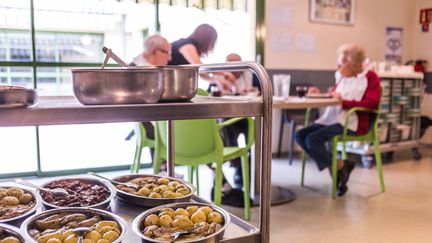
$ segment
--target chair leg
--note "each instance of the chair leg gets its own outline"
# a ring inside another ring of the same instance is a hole
[[[382,161],[381,154],[379,148],[379,142],[378,138],[375,138],[374,140],[374,144],[375,160],[378,172],[380,182],[381,192],[385,192],[384,178],[383,174]]]
[[[302,188],[304,186],[304,182],[305,168],[307,157],[306,153],[303,151],[302,150],[301,158],[302,162],[301,177],[301,184]]]
[[[283,136],[284,124],[284,114],[285,116],[283,109],[281,113],[280,126],[280,131],[279,135],[278,148],[277,157],[281,158],[281,149]]]
[[[131,171],[133,173],[138,173],[140,169],[141,165],[140,167],[140,162],[142,151],[142,147],[141,147],[137,145],[136,147],[134,159],[133,165]]]
[[[291,120],[290,123],[290,142],[289,159],[289,165],[292,165],[293,159],[294,143],[294,136],[296,125],[296,124],[294,120]]]
[[[218,162],[216,166],[215,180],[214,197],[214,201],[217,206],[220,206],[221,204],[221,198],[222,180],[222,176],[223,178],[222,171],[222,162]]]
[[[250,184],[249,175],[249,163],[248,159],[247,152],[246,153],[242,155],[242,172],[243,180],[244,206],[245,206],[244,210],[245,220],[249,220],[250,218],[250,187],[249,182]]]
[[[195,173],[196,179],[196,184],[197,194],[200,195],[200,191],[199,184],[200,186],[199,179],[199,166],[198,164],[194,166]]]
[[[187,167],[188,171],[188,180],[192,185],[193,183],[193,173],[194,167],[195,166],[191,165]]]
[[[332,182],[332,198],[335,199],[336,197],[337,184],[336,186],[337,179],[337,144],[338,140],[334,138],[333,137],[332,146],[332,162],[331,166]]]
[[[160,167],[162,160],[161,156],[159,154],[160,152],[156,150],[155,149],[155,154],[153,162],[153,171],[154,175],[155,175],[159,174],[160,170]]]

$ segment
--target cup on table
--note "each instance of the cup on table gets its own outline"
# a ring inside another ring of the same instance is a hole
[[[308,90],[308,86],[297,86],[296,89],[298,97],[305,97],[306,93],[307,95]]]
[[[273,75],[274,95],[280,97],[287,97],[289,96],[290,86],[291,77],[290,75],[282,74],[277,74]]]

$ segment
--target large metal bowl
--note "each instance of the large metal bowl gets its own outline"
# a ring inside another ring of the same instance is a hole
[[[13,226],[8,225],[0,223],[0,230],[2,230],[4,231],[6,236],[8,237],[11,236],[15,237],[19,239],[21,243],[25,243],[23,236],[21,236],[19,229]],[[0,241],[2,240],[0,237]]]
[[[129,175],[119,176],[112,179],[113,181],[122,182],[126,182],[136,178],[143,177],[167,178],[171,181],[177,181],[187,186],[191,193],[182,197],[176,198],[152,198],[135,195],[121,190],[116,188],[117,192],[116,196],[121,200],[127,203],[142,206],[149,207],[153,207],[172,203],[181,202],[185,202],[189,201],[196,190],[194,186],[189,183],[185,181],[170,177],[164,176],[153,175],[141,174],[133,174]]]
[[[183,101],[192,99],[196,95],[198,88],[198,66],[157,66],[161,71],[163,75],[163,92],[160,101]]]
[[[0,108],[23,108],[34,105],[37,101],[37,95],[35,90],[33,89],[26,89],[25,87],[10,85],[0,85]]]
[[[214,205],[192,202],[187,203],[176,203],[172,204],[164,205],[154,208],[147,210],[139,215],[135,218],[132,224],[132,228],[135,234],[136,234],[141,238],[143,243],[161,243],[165,241],[156,240],[146,236],[142,233],[143,227],[143,223],[146,217],[150,215],[150,214],[154,214],[158,215],[158,213],[161,209],[169,207],[175,210],[178,208],[185,208],[189,206],[207,206],[211,207],[214,211],[218,212],[223,216],[224,220],[224,224],[221,229],[217,232],[211,235],[196,240],[186,241],[182,241],[180,242],[188,243],[192,242],[195,243],[212,243],[219,242],[223,237],[225,230],[230,222],[230,216],[228,212],[221,208]]]
[[[3,188],[9,188],[14,187],[22,189],[25,193],[30,193],[35,201],[35,204],[33,208],[23,214],[22,214],[18,216],[6,219],[2,219],[1,218],[0,223],[10,224],[11,225],[18,226],[27,218],[35,213],[41,206],[41,200],[38,194],[31,190],[26,189],[19,186],[0,186]]]
[[[72,69],[73,91],[78,101],[84,105],[101,105],[124,104],[136,104],[157,103],[161,96],[163,89],[162,73],[156,68],[148,68],[144,70],[136,68],[119,68],[115,69]]]
[[[104,210],[108,208],[111,201],[115,196],[116,194],[116,188],[110,183],[104,180],[100,180],[92,177],[82,176],[84,177],[68,177],[58,178],[48,181],[40,186],[45,187],[46,187],[46,185],[55,181],[66,180],[77,180],[82,182],[85,183],[95,184],[100,185],[105,187],[109,190],[110,194],[107,198],[107,199],[99,203],[85,207],[81,207],[84,208],[95,208]],[[66,208],[68,207],[63,207],[52,204],[45,201],[42,196],[40,190],[39,193],[41,200],[43,204],[46,209],[62,208]]]
[[[36,220],[43,219],[55,214],[62,213],[66,212],[72,214],[77,213],[81,213],[86,215],[89,217],[100,216],[102,220],[111,220],[116,221],[119,225],[121,229],[121,233],[118,239],[112,243],[119,243],[124,239],[127,234],[127,223],[120,217],[109,212],[98,209],[82,208],[60,208],[56,209],[49,210],[33,216],[25,220],[20,227],[21,233],[25,239],[25,243],[37,243],[29,234],[29,230],[34,229]]]

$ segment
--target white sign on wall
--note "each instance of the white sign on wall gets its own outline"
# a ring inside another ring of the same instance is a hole
[[[399,64],[402,62],[403,45],[403,30],[402,28],[394,27],[387,27],[386,29],[385,44],[385,48],[384,53],[385,57],[385,61],[391,62],[395,62]]]

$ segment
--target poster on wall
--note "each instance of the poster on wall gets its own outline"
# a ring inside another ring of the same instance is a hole
[[[310,20],[313,22],[325,23],[330,24],[341,24],[350,25],[354,24],[355,0],[310,0]]]
[[[385,46],[384,53],[385,57],[385,61],[389,62],[398,63],[398,64],[402,63],[403,44],[403,28],[395,27],[386,27]]]

